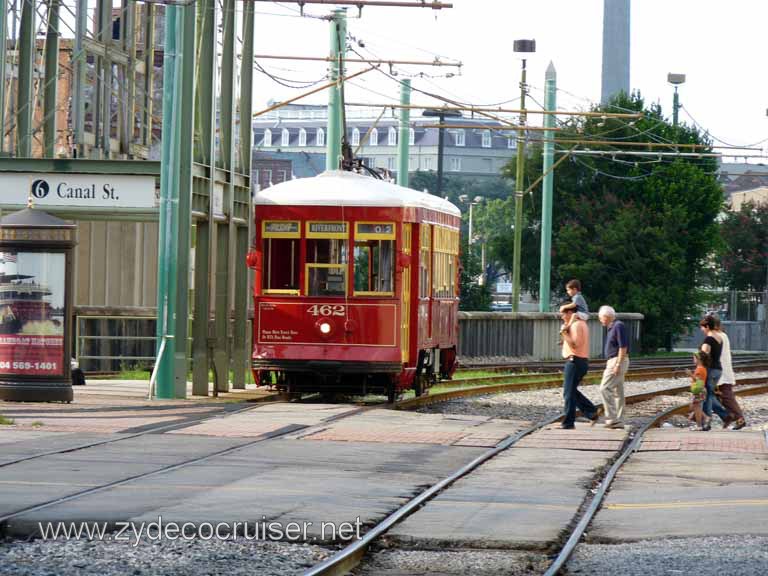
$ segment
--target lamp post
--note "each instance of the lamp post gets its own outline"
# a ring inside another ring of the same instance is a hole
[[[437,188],[435,195],[442,196],[443,165],[444,145],[444,129],[442,126],[446,117],[461,117],[461,112],[452,110],[428,109],[421,114],[425,117],[436,117],[439,119],[438,138],[438,150],[437,173]]]
[[[519,307],[522,231],[522,220],[525,164],[525,125],[527,117],[525,110],[526,80],[526,59],[523,57],[520,86],[521,94],[520,110],[521,108],[520,127],[517,137],[517,158],[515,192],[515,213],[514,236],[512,293],[512,311],[517,312]],[[534,53],[536,48],[534,40],[515,40],[513,44],[513,51],[520,53]]]
[[[667,80],[669,83],[674,85],[673,108],[673,126],[678,127],[678,112],[681,105],[679,103],[678,86],[685,83],[686,78],[685,74],[673,73],[668,73]]]
[[[473,230],[473,207],[482,203],[486,199],[479,194],[470,200],[468,195],[464,194],[459,196],[459,201],[463,203],[467,203],[469,207],[468,228],[468,247],[470,254],[472,254],[472,246],[475,242],[475,236]],[[481,264],[482,270],[478,284],[484,285],[485,267],[485,241],[481,245]]]

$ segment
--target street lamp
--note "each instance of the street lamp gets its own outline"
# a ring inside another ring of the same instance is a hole
[[[461,117],[461,111],[436,109],[428,109],[423,111],[422,116],[427,117],[436,117],[439,119],[438,138],[438,154],[437,177],[437,189],[435,193],[438,196],[442,196],[443,163],[444,147],[444,129],[442,126],[446,117]]]
[[[512,289],[512,311],[517,312],[519,307],[522,230],[522,214],[523,210],[525,143],[525,127],[527,116],[525,108],[526,82],[526,59],[523,57],[520,87],[521,93],[520,110],[521,108],[520,123],[517,138],[517,158],[515,192],[515,212]],[[514,40],[513,51],[520,53],[534,53],[536,48],[535,40],[530,39]]]
[[[473,231],[473,207],[482,203],[485,199],[482,195],[477,195],[470,200],[468,195],[463,194],[458,197],[460,202],[469,204],[468,231],[468,242],[470,254],[471,254],[471,247],[475,242],[475,237]],[[485,242],[483,241],[481,245],[481,268],[482,270],[478,284],[482,285],[484,284],[485,274]]]
[[[678,112],[680,107],[681,107],[679,103],[678,86],[686,82],[686,78],[685,74],[673,73],[668,73],[667,78],[667,82],[674,85],[673,108],[673,126],[678,127]]]

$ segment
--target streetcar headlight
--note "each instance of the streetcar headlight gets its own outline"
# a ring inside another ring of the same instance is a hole
[[[319,329],[322,334],[326,335],[330,333],[331,331],[331,326],[328,322],[324,322],[319,325]]]

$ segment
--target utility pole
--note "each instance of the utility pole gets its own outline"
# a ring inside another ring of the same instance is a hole
[[[522,245],[523,209],[525,162],[525,140],[526,136],[525,127],[527,116],[525,107],[526,85],[526,59],[522,58],[522,64],[521,77],[520,128],[517,133],[517,158],[515,190],[515,209],[512,295],[512,311],[517,313],[519,306],[520,288],[521,250]],[[513,51],[526,53],[535,52],[535,40],[515,40]]]
[[[8,0],[0,0],[0,156],[4,155],[5,149],[5,119],[6,91],[5,89],[6,79],[7,34],[8,26],[7,18],[8,10]]]
[[[401,186],[407,187],[409,182],[409,161],[410,109],[406,108],[400,110],[399,136],[398,151],[398,166],[397,183]],[[410,105],[411,83],[410,79],[401,80],[401,104],[406,105]]]
[[[330,70],[330,81],[335,83],[329,90],[328,119],[326,149],[326,170],[339,170],[341,162],[341,148],[343,133],[341,91],[340,78],[344,77],[343,63],[346,45],[346,9],[338,9],[333,11],[331,16],[330,37],[331,57]]]
[[[18,78],[17,85],[16,156],[28,158],[32,156],[32,123],[34,107],[33,92],[33,80],[36,50],[35,44],[36,16],[35,7],[32,1],[27,1],[22,3],[20,33],[17,46],[18,62],[17,70]]]
[[[59,0],[50,0],[48,6],[48,22],[45,49],[45,72],[44,99],[44,157],[55,158],[57,95],[58,80],[59,34]]]
[[[541,243],[539,305],[539,312],[549,312],[550,299],[552,214],[553,194],[553,173],[552,168],[554,153],[554,135],[545,142],[543,150],[543,169],[542,212]],[[545,110],[556,110],[556,69],[551,61],[545,73],[545,95],[544,106]],[[555,122],[555,115],[547,114],[544,119],[544,128],[554,128]]]

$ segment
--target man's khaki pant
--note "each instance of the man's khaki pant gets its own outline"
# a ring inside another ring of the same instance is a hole
[[[629,366],[629,358],[625,356],[616,374],[612,373],[618,361],[618,356],[608,360],[602,378],[600,386],[600,391],[603,401],[604,410],[607,424],[622,422],[624,415],[625,400],[624,391],[624,379]]]

